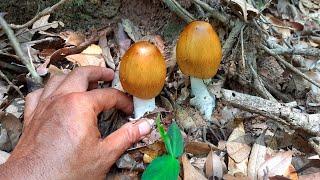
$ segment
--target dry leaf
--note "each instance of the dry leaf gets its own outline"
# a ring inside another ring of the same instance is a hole
[[[90,65],[95,66],[106,67],[104,59],[102,55],[102,50],[98,45],[92,44],[87,48],[80,54],[75,54],[66,56],[66,58],[67,60],[75,63],[80,65],[81,66],[88,66]]]
[[[176,110],[176,121],[179,126],[182,130],[187,130],[191,129],[193,132],[196,128],[196,125],[194,121],[193,120],[193,119],[186,110],[181,107],[182,106],[177,105]]]
[[[243,123],[241,122],[233,131],[231,135],[230,135],[226,145],[228,154],[231,158],[235,160],[235,162],[239,163],[246,159],[249,156],[251,148],[248,144],[252,142],[250,142],[251,140],[245,134]]]
[[[133,22],[128,19],[124,19],[120,20],[122,21],[121,23],[124,29],[124,30],[131,39],[135,42],[137,42],[141,40],[142,36],[139,30],[133,23]]]
[[[83,34],[71,32],[72,31],[65,31],[67,32],[62,32],[59,34],[59,38],[60,37],[65,40],[65,45],[68,46],[72,45],[73,46],[78,46],[84,42],[85,42],[85,36]]]
[[[37,31],[44,31],[50,28],[57,28],[60,24],[60,26],[64,27],[64,24],[60,21],[54,21],[50,23],[48,22],[50,15],[50,14],[43,16],[35,22],[34,23],[32,27],[32,29],[37,29]]]
[[[222,179],[223,175],[223,168],[222,163],[219,156],[217,155],[211,150],[207,157],[206,164],[206,177],[209,179]]]
[[[185,153],[182,156],[182,164],[183,166],[184,178],[182,179],[187,180],[207,180],[204,176],[195,169],[190,163]]]
[[[0,124],[2,124],[2,126],[7,132],[7,133],[9,140],[1,147],[1,150],[10,151],[15,148],[16,144],[17,144],[22,131],[22,124],[19,119],[15,116],[13,114],[4,112],[0,112]]]
[[[232,158],[228,157],[228,173],[232,175],[236,174],[237,173],[241,173],[245,175],[247,175],[248,158],[244,160],[239,163],[236,163]]]
[[[187,142],[185,147],[185,151],[186,153],[190,153],[194,155],[207,155],[210,151],[211,149],[208,143],[202,142]]]
[[[276,18],[270,14],[267,14],[266,17],[268,21],[272,23],[272,24],[278,26],[276,27],[274,26],[275,29],[281,33],[283,39],[287,38],[291,36],[291,33],[289,27],[287,27],[287,25],[282,21]]]
[[[230,3],[231,7],[237,11],[241,11],[242,14],[245,21],[247,21],[248,17],[252,18],[253,17],[257,16],[257,15],[259,11],[250,4],[247,3],[246,0],[224,0],[228,3]]]
[[[290,165],[286,171],[283,176],[288,178],[292,180],[298,180],[298,175],[295,169],[291,163]]]
[[[292,156],[293,152],[291,151],[288,151],[284,152],[279,152],[274,156],[265,161],[261,166],[258,171],[258,179],[262,179],[266,171],[268,177],[273,176],[279,175],[280,176],[284,175],[284,174],[290,165],[292,160]]]
[[[158,142],[152,144],[145,147],[140,148],[139,151],[144,154],[143,159],[145,163],[149,163],[154,159],[159,156],[161,156],[164,151],[165,153],[165,147],[163,142],[159,141],[156,141]]]
[[[252,148],[249,160],[248,167],[248,176],[254,178],[252,179],[257,179],[257,172],[260,166],[265,162],[265,158],[267,150],[264,140],[265,133],[262,133],[257,139]]]
[[[223,177],[224,180],[254,180],[252,178],[245,176],[241,177],[237,176],[233,176],[229,174],[225,174]]]
[[[320,176],[320,172],[316,173],[304,175],[301,175],[299,178],[299,180],[317,180]]]
[[[105,33],[101,35],[99,39],[99,43],[98,43],[102,50],[102,54],[108,67],[114,70],[116,69],[115,63],[110,51],[110,49],[108,45],[108,41],[106,33],[108,32],[103,32]]]
[[[116,32],[115,33],[116,39],[119,46],[120,54],[121,56],[127,51],[131,44],[131,39],[129,39],[128,35],[125,33],[123,25],[120,23],[118,23],[118,28]]]

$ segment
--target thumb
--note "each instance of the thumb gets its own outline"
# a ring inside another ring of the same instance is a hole
[[[111,166],[129,147],[130,147],[135,143],[145,136],[150,133],[151,129],[151,127],[148,121],[144,119],[134,123],[132,122],[127,123],[117,130],[108,136],[101,142],[103,148],[102,152],[107,153],[102,156],[106,157],[106,163],[113,163],[109,165]]]

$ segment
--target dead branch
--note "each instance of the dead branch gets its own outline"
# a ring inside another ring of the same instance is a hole
[[[10,28],[15,29],[20,29],[25,28],[30,26],[36,21],[42,17],[49,14],[55,10],[61,5],[65,3],[65,2],[69,0],[60,0],[60,1],[52,6],[45,9],[37,14],[34,18],[30,20],[26,23],[21,25],[18,25],[10,24]]]
[[[185,9],[177,2],[174,0],[162,0],[169,8],[172,11],[177,14],[177,15],[188,23],[192,22],[193,21],[197,19]]]
[[[0,14],[0,24],[8,37],[9,41],[10,39],[11,44],[20,60],[26,67],[30,73],[33,79],[38,83],[42,83],[42,79],[36,72],[34,68],[30,62],[26,57],[27,57],[22,50],[22,49],[16,37],[15,36],[13,31],[9,26],[2,16]]]
[[[22,69],[21,67],[5,62],[1,61],[0,62],[0,67],[4,69],[7,68],[5,69],[9,69],[19,73],[24,73],[28,72],[23,65]]]
[[[259,114],[266,117],[273,119],[285,125],[289,125],[296,129],[300,128],[313,135],[318,136],[320,135],[320,123],[319,125],[320,118],[320,114],[310,114],[302,113],[298,112],[298,110],[284,104],[268,100],[258,97],[236,92],[231,90],[221,89],[225,101],[229,103],[235,107],[243,109],[253,113]]]
[[[305,79],[316,86],[320,88],[320,84],[313,80],[309,77],[297,69],[292,65],[279,56],[272,50],[263,45],[262,44],[262,49],[269,54],[275,57],[278,61],[284,65],[289,69],[294,72],[298,75]]]
[[[0,77],[6,81],[11,87],[15,89],[15,90],[20,96],[20,97],[24,99],[24,96],[22,92],[20,91],[19,87],[18,87],[12,83],[4,73],[0,70]]]
[[[238,38],[242,28],[244,28],[245,24],[245,23],[239,20],[238,19],[235,23],[235,25],[231,31],[227,39],[224,44],[222,50],[223,48],[223,54],[222,52],[223,56],[222,59],[224,59],[234,47],[234,44]]]
[[[301,49],[294,49],[280,48],[282,49],[278,48],[280,49],[271,49],[273,50],[275,54],[281,55],[284,54],[301,55],[313,56],[320,57],[320,49],[315,48]]]

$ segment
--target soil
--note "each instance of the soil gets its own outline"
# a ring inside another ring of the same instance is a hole
[[[82,0],[75,0],[68,2],[51,14],[50,20],[57,20],[62,21],[66,26],[62,29],[56,29],[56,31],[70,30],[79,31],[86,31],[93,28],[101,28],[119,22],[123,18],[129,18],[141,31],[143,35],[151,34],[158,35],[162,35],[167,41],[174,40],[184,25],[184,22],[174,15],[170,11],[161,1],[149,0],[92,0],[88,1]],[[5,17],[9,23],[22,24],[33,18],[37,13],[47,7],[51,6],[59,0],[28,0],[24,1],[20,0],[6,0],[0,2],[0,12],[4,12],[8,13]],[[191,3],[187,0],[180,0],[183,6],[188,7]]]

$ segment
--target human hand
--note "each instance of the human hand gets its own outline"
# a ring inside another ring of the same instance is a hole
[[[94,89],[97,85],[97,81],[109,81],[113,79],[114,75],[112,70],[104,68],[90,66],[77,68],[68,75],[56,75],[51,78],[44,88],[31,93],[26,98],[26,107],[24,117],[24,127],[22,135],[15,149],[6,163],[0,166],[0,179],[5,179],[9,178],[18,179],[103,179],[110,168],[115,162],[131,145],[139,140],[150,132],[151,128],[149,124],[146,120],[141,120],[135,123],[129,122],[119,129],[102,140],[97,124],[97,115],[102,111],[112,108],[119,109],[128,114],[131,114],[133,110],[132,100],[123,93],[117,90],[109,88],[101,89]]]

